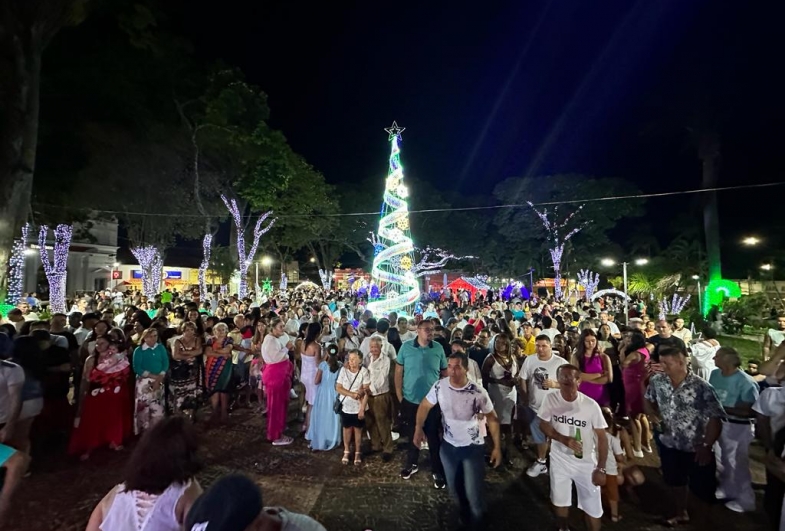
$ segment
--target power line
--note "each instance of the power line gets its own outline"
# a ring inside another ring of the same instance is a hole
[[[640,199],[730,191],[773,187],[785,185],[785,182],[772,182],[774,183],[751,184],[721,187],[704,188],[688,190],[642,194],[623,195],[581,199],[532,203],[533,206],[554,206],[634,199]],[[157,217],[206,218],[199,214],[181,214],[138,212],[133,212],[117,210],[106,210],[84,207],[72,207],[43,203],[36,203],[32,206],[52,208],[60,208],[64,210],[77,210],[97,213]],[[493,210],[513,208],[530,208],[529,204],[524,203],[518,204],[507,204],[486,206],[441,208],[409,210],[409,214],[489,210]],[[275,216],[280,219],[305,218],[330,218],[368,216],[379,216],[379,210],[371,212],[340,213],[330,214],[283,214]],[[256,217],[256,213],[243,216],[245,218]]]

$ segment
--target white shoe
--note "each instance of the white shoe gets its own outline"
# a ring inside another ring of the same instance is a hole
[[[641,451],[637,450],[633,450],[633,454],[635,458],[642,458],[644,457],[644,453]]]
[[[726,508],[734,512],[741,513],[745,512],[744,508],[737,502],[735,501],[729,501],[724,504]]]
[[[541,461],[537,460],[529,468],[526,472],[527,476],[532,477],[536,477],[542,474],[548,474],[548,468],[546,462]]]
[[[392,441],[397,441],[400,437],[400,435],[396,432],[391,432],[391,435]]]
[[[294,389],[290,389],[290,398],[293,399],[297,399],[298,397],[298,396]]]
[[[429,446],[427,441],[424,441],[421,445],[420,449],[423,450],[429,450]]]

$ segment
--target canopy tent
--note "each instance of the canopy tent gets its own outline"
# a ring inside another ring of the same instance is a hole
[[[447,285],[447,288],[451,290],[452,293],[456,293],[459,290],[467,290],[471,295],[472,302],[479,290],[484,296],[491,287],[475,277],[460,277]]]

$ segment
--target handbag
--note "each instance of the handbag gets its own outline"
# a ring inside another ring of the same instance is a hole
[[[337,395],[333,405],[333,409],[336,414],[342,414],[342,408],[343,400],[347,397],[345,396],[341,397]],[[351,388],[355,382],[362,370],[360,367],[357,374],[351,384],[349,390],[351,390]]]

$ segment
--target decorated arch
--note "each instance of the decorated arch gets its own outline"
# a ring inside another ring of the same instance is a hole
[[[595,292],[592,296],[590,300],[594,301],[601,297],[608,296],[616,296],[629,301],[630,297],[622,291],[615,289],[606,289]]]

